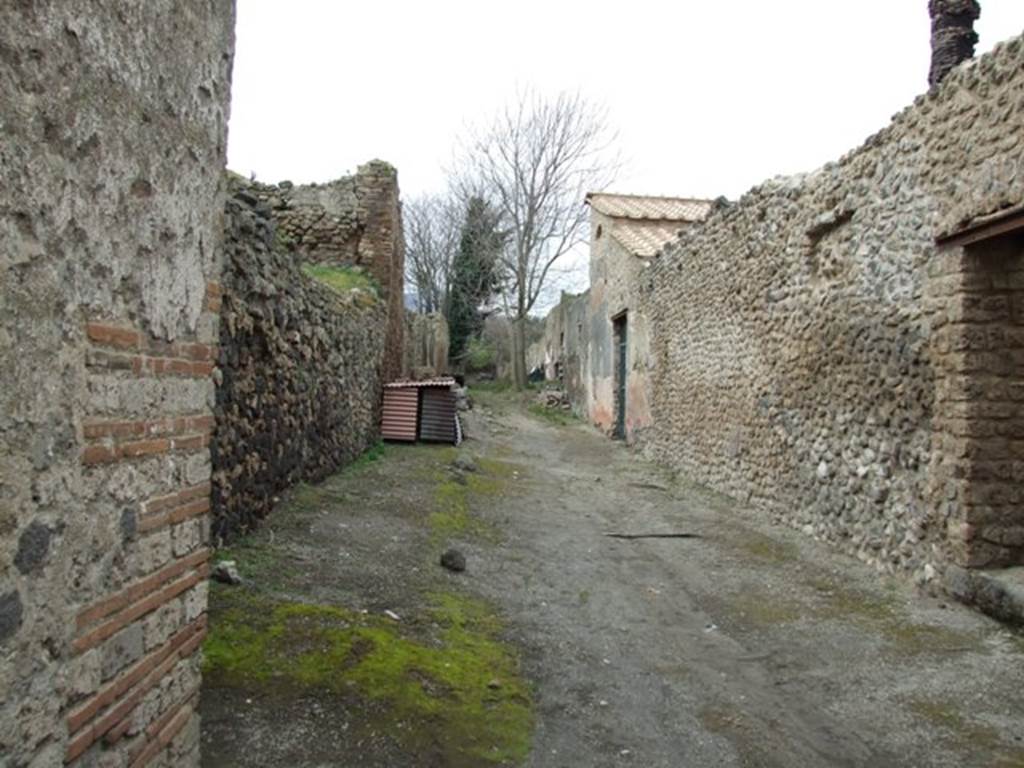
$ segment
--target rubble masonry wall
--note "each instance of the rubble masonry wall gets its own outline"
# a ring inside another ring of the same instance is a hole
[[[196,0],[102,3],[79,0],[41,0],[0,4],[0,307],[0,628],[0,764],[14,766],[198,766],[199,649],[205,627],[210,458],[218,320],[223,165],[233,46],[234,3]]]
[[[274,211],[256,196],[253,186],[233,176],[225,213],[225,250],[213,452],[213,533],[215,543],[251,529],[269,513],[279,493],[300,482],[317,482],[359,456],[378,440],[388,319],[387,304],[365,291],[341,294],[305,274],[294,252],[281,246]]]
[[[962,250],[938,251],[935,239],[972,220],[1024,201],[1024,44],[1016,38],[977,60],[964,64],[859,149],[807,176],[772,180],[752,190],[667,246],[642,277],[640,307],[651,323],[652,425],[641,441],[648,454],[697,480],[741,499],[887,570],[909,570],[927,579],[947,561],[974,566],[1024,563],[1024,519],[1019,488],[1024,477],[1024,434],[1015,415],[1024,405],[1024,319],[1015,290],[1024,287],[1019,258],[979,276],[978,260]],[[1001,380],[984,386],[984,370],[1000,364]],[[979,429],[993,438],[984,456],[977,451]]]

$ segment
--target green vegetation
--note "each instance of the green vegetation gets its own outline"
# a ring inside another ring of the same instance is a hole
[[[748,554],[760,560],[772,563],[783,563],[796,561],[800,554],[799,548],[791,542],[778,540],[760,533],[751,530],[737,529],[737,535],[732,542]]]
[[[376,300],[381,294],[380,288],[376,281],[362,269],[358,267],[337,266],[321,264],[303,264],[302,269],[305,274],[335,291],[342,294],[347,294],[359,289]]]
[[[802,612],[800,604],[795,601],[767,591],[750,590],[734,596],[729,601],[730,608],[741,615],[741,620],[753,626],[764,627],[793,622],[801,618]]]
[[[514,387],[510,379],[504,378],[490,381],[480,381],[473,383],[470,387],[470,395],[475,392],[502,393],[513,391]]]
[[[342,469],[342,473],[358,472],[370,465],[387,457],[389,453],[390,448],[384,441],[379,440],[369,448],[349,465]]]
[[[459,480],[441,473],[434,495],[434,509],[427,518],[435,543],[457,536],[471,536],[494,542],[499,535],[497,530],[485,521],[472,515],[469,502],[475,497],[486,497],[500,494],[515,470],[512,465],[496,460],[478,459],[479,472],[465,473]]]
[[[528,751],[533,722],[529,687],[520,677],[515,653],[497,638],[503,626],[487,603],[449,593],[430,594],[426,617],[435,636],[422,640],[403,635],[400,625],[388,619],[329,606],[270,600],[243,590],[217,587],[212,602],[210,632],[205,644],[204,676],[215,685],[297,692],[313,690],[356,695],[387,704],[380,724],[405,742],[408,749],[437,748],[444,756],[446,765],[467,767],[523,760]]]
[[[989,725],[966,718],[957,706],[950,702],[929,699],[917,698],[909,701],[909,709],[918,717],[946,732],[948,741],[963,751],[972,752],[983,749],[997,756],[992,764],[993,768],[1008,768],[1024,765],[1024,747],[1018,744],[1010,745],[1005,744],[997,730]]]
[[[276,227],[274,233],[274,240],[273,247],[275,251],[284,251],[289,252],[294,251],[297,245],[296,241],[279,227]]]
[[[553,408],[537,403],[533,403],[528,408],[529,413],[543,421],[556,426],[567,426],[580,423],[580,419],[569,410],[558,408]]]
[[[492,370],[497,360],[497,352],[494,346],[484,339],[478,338],[470,338],[466,345],[466,365],[468,372]]]
[[[260,583],[269,588],[274,589],[282,586],[284,582],[296,575],[296,569],[261,541],[264,535],[260,532],[242,538],[228,546],[221,547],[216,550],[215,560],[235,560],[240,577],[247,581]]]
[[[451,264],[451,285],[447,302],[447,318],[450,335],[450,359],[458,360],[470,353],[469,342],[480,338],[484,324],[484,317],[479,308],[495,293],[499,282],[497,261],[507,238],[500,228],[500,217],[487,201],[478,197],[471,197],[467,203],[459,240],[459,245]]]

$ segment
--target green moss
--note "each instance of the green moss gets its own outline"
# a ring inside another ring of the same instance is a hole
[[[739,614],[741,621],[756,626],[771,626],[793,622],[801,618],[802,613],[801,606],[797,603],[780,595],[751,591],[737,595],[729,601],[730,610]]]
[[[392,453],[392,447],[382,441],[378,441],[350,464],[341,470],[341,474],[361,472],[368,467],[387,458]]]
[[[469,475],[464,484],[449,479],[437,485],[434,496],[435,508],[427,518],[435,543],[449,538],[471,536],[486,539],[492,539],[496,533],[495,529],[484,521],[471,514],[469,501],[471,492],[489,494],[498,492],[498,484],[496,480]]]
[[[521,761],[528,753],[533,723],[530,690],[520,676],[516,654],[498,638],[502,625],[488,604],[449,593],[430,594],[427,615],[438,635],[428,642],[405,636],[396,622],[335,607],[264,600],[252,593],[218,591],[211,601],[210,632],[205,644],[204,672],[210,685],[248,688],[284,687],[302,691],[314,690],[327,693],[353,693],[384,704],[381,724],[406,742],[407,748],[437,747],[445,756],[447,766],[473,766]],[[400,722],[412,727],[394,728]]]
[[[773,563],[782,563],[791,562],[799,558],[799,548],[791,542],[778,540],[768,536],[749,530],[744,530],[732,539],[733,543],[746,553],[762,561]]]
[[[496,496],[503,493],[509,481],[517,471],[515,465],[493,459],[477,459],[478,471],[462,474],[461,482],[451,477],[445,469],[434,470],[434,479],[437,484],[434,493],[434,509],[427,518],[435,543],[454,537],[471,536],[494,542],[498,540],[499,534],[497,529],[472,513],[472,506],[482,499]]]
[[[296,575],[297,570],[274,550],[266,546],[260,540],[264,535],[262,531],[237,540],[229,546],[222,547],[216,550],[215,560],[234,560],[240,576],[247,581],[257,582],[271,589],[279,588],[286,581]]]
[[[829,577],[818,576],[807,579],[807,583],[822,594],[811,612],[816,618],[839,619],[880,634],[888,641],[890,653],[907,656],[967,649],[983,650],[978,633],[929,624],[913,623],[903,610],[895,590],[865,592],[852,589]]]
[[[379,286],[373,278],[361,269],[354,267],[337,266],[321,264],[305,264],[301,267],[306,275],[340,293],[346,294],[358,289],[377,299],[381,294]]]
[[[977,754],[980,749],[992,755],[992,768],[1007,768],[1024,765],[1024,747],[1016,744],[1010,745],[1005,744],[996,729],[984,723],[969,719],[963,715],[957,705],[947,701],[918,698],[910,701],[908,707],[914,714],[945,733],[945,740],[953,747],[965,753]]]
[[[275,227],[274,236],[273,248],[278,251],[282,251],[289,252],[295,250],[297,244],[295,240],[283,231],[280,227]]]
[[[478,458],[477,464],[481,471],[490,476],[504,480],[508,480],[518,473],[521,477],[525,472],[524,468],[516,464],[491,458]]]

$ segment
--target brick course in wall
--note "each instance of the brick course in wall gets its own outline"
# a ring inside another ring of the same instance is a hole
[[[220,211],[234,16],[232,3],[42,1],[0,7],[0,269],[0,301],[7,311],[0,323],[0,707],[0,766],[198,766],[199,653],[205,626],[214,383],[218,344]]]

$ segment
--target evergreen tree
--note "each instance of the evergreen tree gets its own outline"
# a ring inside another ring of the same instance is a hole
[[[464,356],[468,341],[479,336],[483,327],[484,318],[480,307],[491,298],[497,287],[497,263],[505,238],[499,227],[499,216],[485,200],[479,197],[471,197],[467,204],[458,249],[452,262],[451,285],[448,304],[448,319],[450,338],[450,358],[456,362]]]

